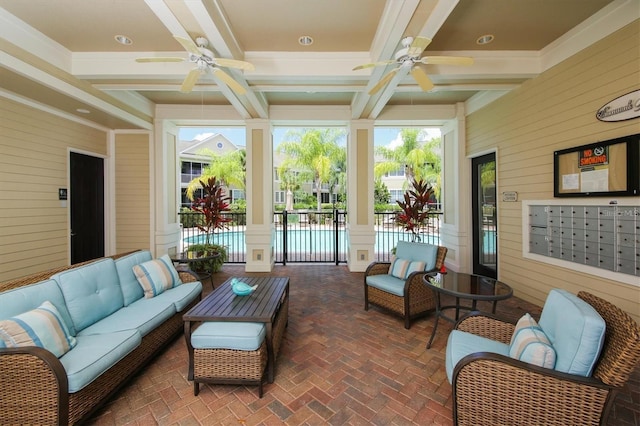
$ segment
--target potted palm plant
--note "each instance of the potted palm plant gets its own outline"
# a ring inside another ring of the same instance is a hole
[[[199,230],[205,234],[204,243],[191,245],[187,250],[189,252],[194,252],[196,257],[206,257],[210,259],[200,262],[194,262],[194,268],[199,269],[201,268],[210,272],[217,272],[228,256],[225,247],[213,242],[213,234],[218,229],[226,229],[231,219],[223,213],[228,211],[230,198],[225,194],[224,190],[216,177],[211,177],[207,179],[199,181],[203,191],[203,196],[195,200],[192,210],[203,215],[202,223],[195,224]]]
[[[404,199],[396,201],[401,208],[401,212],[396,215],[396,223],[404,228],[405,231],[412,233],[412,242],[421,242],[420,232],[421,228],[427,223],[430,208],[428,203],[433,194],[433,189],[430,184],[421,180],[412,179],[411,184],[412,188],[407,190],[404,194]]]

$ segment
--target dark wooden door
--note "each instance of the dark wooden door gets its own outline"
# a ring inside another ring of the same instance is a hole
[[[474,246],[473,255],[473,273],[497,279],[497,263],[498,259],[497,240],[497,213],[496,190],[496,165],[495,154],[491,153],[472,159],[472,188],[473,242]]]
[[[104,162],[102,158],[71,152],[70,157],[70,189],[69,193],[71,222],[71,264],[104,256],[105,237],[104,232]]]

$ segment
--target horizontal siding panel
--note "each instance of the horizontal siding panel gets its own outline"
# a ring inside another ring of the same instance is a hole
[[[90,152],[104,156],[107,152],[107,133],[4,98],[0,98],[0,281],[14,278],[67,264],[69,251],[68,208],[62,207],[58,197],[58,188],[67,188],[68,150]]]

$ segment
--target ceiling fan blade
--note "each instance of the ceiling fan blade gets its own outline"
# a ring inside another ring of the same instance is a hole
[[[219,68],[213,67],[211,72],[219,78],[237,94],[242,95],[246,93],[246,89],[236,81],[228,74]]]
[[[183,62],[185,58],[171,57],[142,57],[136,59],[136,62],[142,63],[155,62]]]
[[[386,60],[388,61],[383,61],[372,63],[370,63],[359,65],[353,68],[353,71],[379,66],[388,65],[396,62],[396,60]]]
[[[193,54],[198,56],[202,56],[202,52],[201,52],[196,44],[190,39],[174,35],[174,37],[184,48],[184,49]]]
[[[373,88],[369,90],[368,95],[372,95],[376,93],[390,81],[395,75],[398,72],[399,68],[396,68],[391,71],[382,78]]]
[[[426,92],[431,90],[434,86],[433,82],[430,79],[424,71],[418,66],[414,66],[411,70],[411,74],[418,84],[422,90]]]
[[[419,57],[422,53],[431,42],[432,41],[430,38],[417,36],[419,37],[415,37],[406,54],[411,57]]]
[[[248,62],[238,60],[221,58],[214,58],[213,61],[216,64],[221,66],[239,69],[251,71],[255,70],[254,65]]]
[[[446,56],[424,56],[419,62],[425,64],[448,65],[460,65],[462,66],[471,65],[474,63],[474,59],[470,57]]]
[[[188,93],[191,92],[196,83],[200,76],[201,72],[199,68],[194,68],[189,72],[184,80],[182,85],[180,91],[184,93]]]

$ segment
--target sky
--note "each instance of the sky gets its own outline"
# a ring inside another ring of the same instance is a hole
[[[246,132],[244,127],[226,128],[200,128],[182,127],[179,131],[179,139],[182,141],[201,140],[213,134],[218,133],[222,134],[228,139],[236,145],[242,146],[246,146]],[[402,143],[400,135],[400,128],[395,128],[379,127],[374,129],[374,142],[376,146],[386,146],[393,148]],[[274,146],[276,146],[283,137],[288,128],[278,127],[274,127]],[[427,128],[428,135],[427,140],[441,136],[439,128]]]

